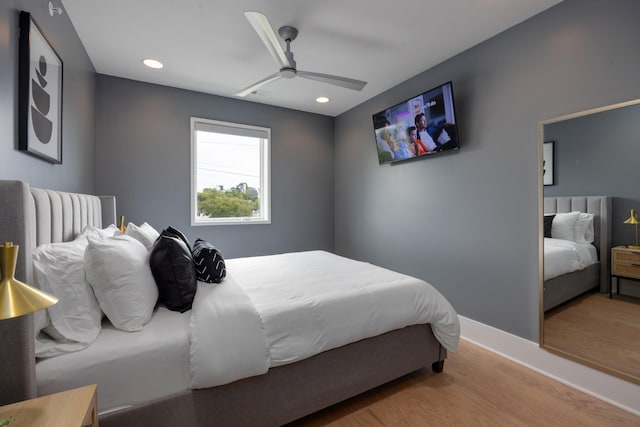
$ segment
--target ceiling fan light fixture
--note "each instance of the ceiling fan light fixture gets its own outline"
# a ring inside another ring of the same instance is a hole
[[[142,63],[146,66],[150,68],[156,69],[160,69],[164,67],[164,66],[160,61],[150,58],[143,58]]]
[[[282,68],[280,71],[280,75],[284,78],[290,79],[295,77],[296,75],[296,69],[292,68]]]
[[[324,96],[319,96],[321,97],[316,98],[316,102],[321,103],[327,103],[329,102],[329,98]]]

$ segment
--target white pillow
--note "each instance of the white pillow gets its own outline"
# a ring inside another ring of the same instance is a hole
[[[97,338],[101,328],[100,323],[102,315],[98,301],[84,275],[84,251],[88,244],[87,239],[81,238],[72,242],[54,243],[38,246],[33,252],[33,266],[34,280],[39,288],[58,297],[58,303],[46,309],[49,320],[43,331],[53,338],[53,342],[48,342],[45,346],[43,339],[36,340],[36,357],[50,357],[69,352],[81,350],[87,347]]]
[[[87,281],[91,284],[102,310],[116,328],[129,332],[142,330],[144,325],[150,320],[158,297],[158,291],[148,262],[149,252],[142,244],[130,236],[122,235],[118,235],[111,237],[88,236],[89,243],[85,253],[85,269]]]
[[[38,247],[33,251],[33,268],[35,282],[39,288],[58,297],[59,302],[46,310],[51,322],[43,330],[51,337],[55,339],[51,341],[36,340],[36,357],[49,357],[86,348],[95,340],[100,332],[102,314],[97,300],[90,285],[85,279],[84,264],[84,253],[88,243],[87,238],[80,238],[71,242],[45,244]]]
[[[134,238],[143,244],[149,251],[156,240],[159,236],[159,232],[146,222],[138,226],[130,222],[127,226],[125,233],[125,235],[128,235]]]
[[[557,213],[553,220],[552,224],[551,235],[552,238],[568,240],[575,241],[575,230],[577,219],[580,213],[576,211],[575,212],[565,213]]]
[[[76,239],[90,235],[99,235],[112,236],[116,234],[122,234],[115,224],[111,224],[107,228],[101,229],[92,225],[87,225],[77,237],[76,235]],[[41,330],[51,325],[48,312],[45,310],[41,310],[34,313],[34,331],[37,338]],[[50,334],[55,334],[55,331],[50,329],[46,332]],[[55,342],[48,346],[50,347],[55,346]]]
[[[90,236],[99,237],[111,237],[115,235],[119,235],[123,234],[118,228],[115,224],[112,224],[107,227],[103,229],[101,229],[92,225],[88,225],[82,230],[81,234],[76,237],[76,239],[85,238]]]
[[[594,214],[586,213],[580,213],[577,218],[575,228],[574,241],[578,243],[594,243]]]

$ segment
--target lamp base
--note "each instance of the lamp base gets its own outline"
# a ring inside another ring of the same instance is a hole
[[[640,245],[627,245],[627,248],[636,250],[640,250]]]

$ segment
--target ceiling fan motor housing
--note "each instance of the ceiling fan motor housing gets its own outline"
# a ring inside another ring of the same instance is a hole
[[[280,68],[280,73],[281,77],[289,79],[294,78],[296,75],[296,68],[286,67],[281,69]]]

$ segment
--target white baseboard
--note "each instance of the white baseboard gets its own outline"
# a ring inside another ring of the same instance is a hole
[[[461,324],[461,332],[462,338],[565,384],[627,411],[640,416],[640,385],[635,384],[553,354],[539,347],[538,343],[533,342],[462,316],[459,316]]]

